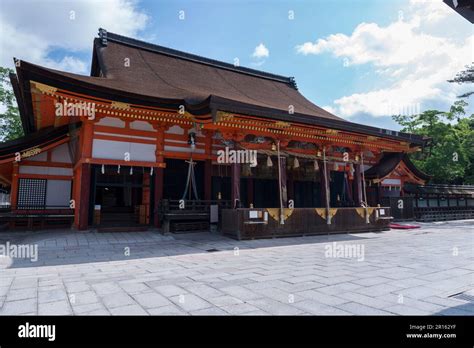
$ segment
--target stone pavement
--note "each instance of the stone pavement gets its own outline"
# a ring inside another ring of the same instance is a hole
[[[37,262],[27,259],[0,257],[0,315],[173,315],[180,314],[203,315],[354,315],[474,315],[474,220],[447,222],[422,224],[422,228],[415,230],[396,230],[380,233],[367,233],[244,241],[237,241],[209,233],[200,233],[163,236],[155,232],[107,233],[59,231],[20,233],[0,233],[0,244],[39,246]]]

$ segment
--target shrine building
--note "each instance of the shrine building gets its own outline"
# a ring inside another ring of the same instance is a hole
[[[0,216],[12,228],[47,228],[66,225],[79,229],[143,229],[157,227],[167,231],[206,229],[215,222],[221,232],[237,238],[247,238],[386,229],[390,216],[390,208],[381,206],[382,198],[390,196],[403,197],[405,184],[424,184],[429,177],[417,169],[409,159],[408,154],[424,150],[429,140],[420,136],[349,122],[317,106],[301,94],[293,78],[233,65],[107,32],[102,29],[94,40],[90,77],[54,70],[15,58],[16,72],[10,77],[18,104],[25,137],[0,144],[0,185],[9,196],[9,211]]]

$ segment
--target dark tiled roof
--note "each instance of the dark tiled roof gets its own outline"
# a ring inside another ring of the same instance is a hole
[[[29,80],[33,80],[61,88],[98,97],[127,103],[176,109],[181,105],[185,106],[187,111],[196,116],[213,114],[218,110],[290,122],[295,122],[406,141],[415,146],[424,146],[426,141],[422,136],[393,131],[349,122],[332,114],[309,101],[298,91],[292,78],[241,67],[144,42],[110,33],[94,39],[94,47],[91,76],[85,76],[49,69],[22,61],[17,70],[20,88],[24,98],[25,108],[29,123],[33,123],[32,116],[33,112],[29,95]],[[294,107],[294,114],[288,113],[290,105]],[[28,132],[35,131],[34,126]]]
[[[2,160],[14,156],[15,152],[20,152],[26,149],[38,146],[45,146],[55,142],[68,136],[68,134],[71,129],[79,127],[80,122],[72,124],[56,127],[51,126],[38,131],[10,141],[0,143],[0,160]]]
[[[404,187],[405,192],[415,194],[439,194],[444,195],[442,194],[451,195],[470,195],[474,197],[474,185],[445,185],[441,184],[421,185],[415,185],[410,183],[406,183]]]
[[[312,103],[308,100],[295,88],[292,78],[277,75],[246,68],[236,67],[230,64],[209,59],[128,38],[114,34],[108,33],[106,46],[102,45],[99,38],[94,39],[94,52],[96,63],[92,73],[102,72],[102,77],[91,77],[63,72],[54,72],[68,77],[112,89],[155,98],[173,103],[183,103],[192,109],[192,105],[204,105],[212,97],[254,106],[274,109],[287,113],[291,104],[294,108],[293,112],[337,120],[343,120]]]
[[[427,180],[431,177],[424,173],[417,168],[410,160],[407,154],[403,153],[387,152],[383,156],[378,163],[367,170],[364,173],[366,179],[379,179],[383,178],[391,173],[398,165],[402,160],[411,172],[421,179]]]
[[[382,178],[391,173],[396,167],[404,157],[404,153],[384,153],[384,155],[378,163],[367,170],[364,173],[366,179],[375,179]]]

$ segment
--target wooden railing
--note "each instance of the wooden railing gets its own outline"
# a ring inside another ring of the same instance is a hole
[[[422,207],[414,208],[414,211],[416,220],[425,222],[436,221],[458,220],[467,219],[474,219],[474,206],[467,207]]]
[[[39,229],[57,227],[70,227],[74,218],[74,209],[72,209],[68,206],[49,206],[43,205],[39,206],[25,205],[18,205],[16,206],[12,206],[7,210],[3,208],[0,212],[0,223],[9,223],[9,227],[12,229],[18,229],[18,228],[31,230],[34,229]]]
[[[231,204],[230,201],[218,200],[173,200],[163,199],[157,206],[157,212],[163,227],[163,232],[169,232],[171,229],[185,231],[199,229],[205,229],[209,226],[210,214],[210,209],[211,205],[217,205],[219,210],[230,208]]]

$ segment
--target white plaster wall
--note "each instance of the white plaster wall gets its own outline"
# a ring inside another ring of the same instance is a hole
[[[29,157],[25,160],[34,161],[47,161],[47,151],[31,157]]]
[[[175,125],[171,127],[164,133],[172,134],[176,134],[183,135],[184,133],[184,129],[176,125]]]
[[[46,206],[69,206],[71,197],[71,181],[65,180],[51,180],[47,179],[46,196]]]
[[[121,160],[125,160],[125,154],[129,152],[131,161],[144,161],[155,162],[156,158],[155,153],[156,145],[152,144],[145,144],[128,142],[94,139],[93,142],[93,149],[92,154],[94,158],[112,159]]]
[[[72,163],[72,162],[69,151],[68,145],[69,144],[65,143],[53,149],[51,157],[53,162],[68,163]]]
[[[117,118],[111,117],[107,117],[100,119],[100,120],[97,124],[96,122],[97,125],[114,127],[123,128],[125,128],[125,122]]]
[[[383,185],[399,185],[401,184],[401,180],[399,179],[384,179],[382,182]]]
[[[131,129],[140,130],[151,131],[155,131],[155,130],[151,124],[145,121],[134,121],[130,123],[130,127]]]

